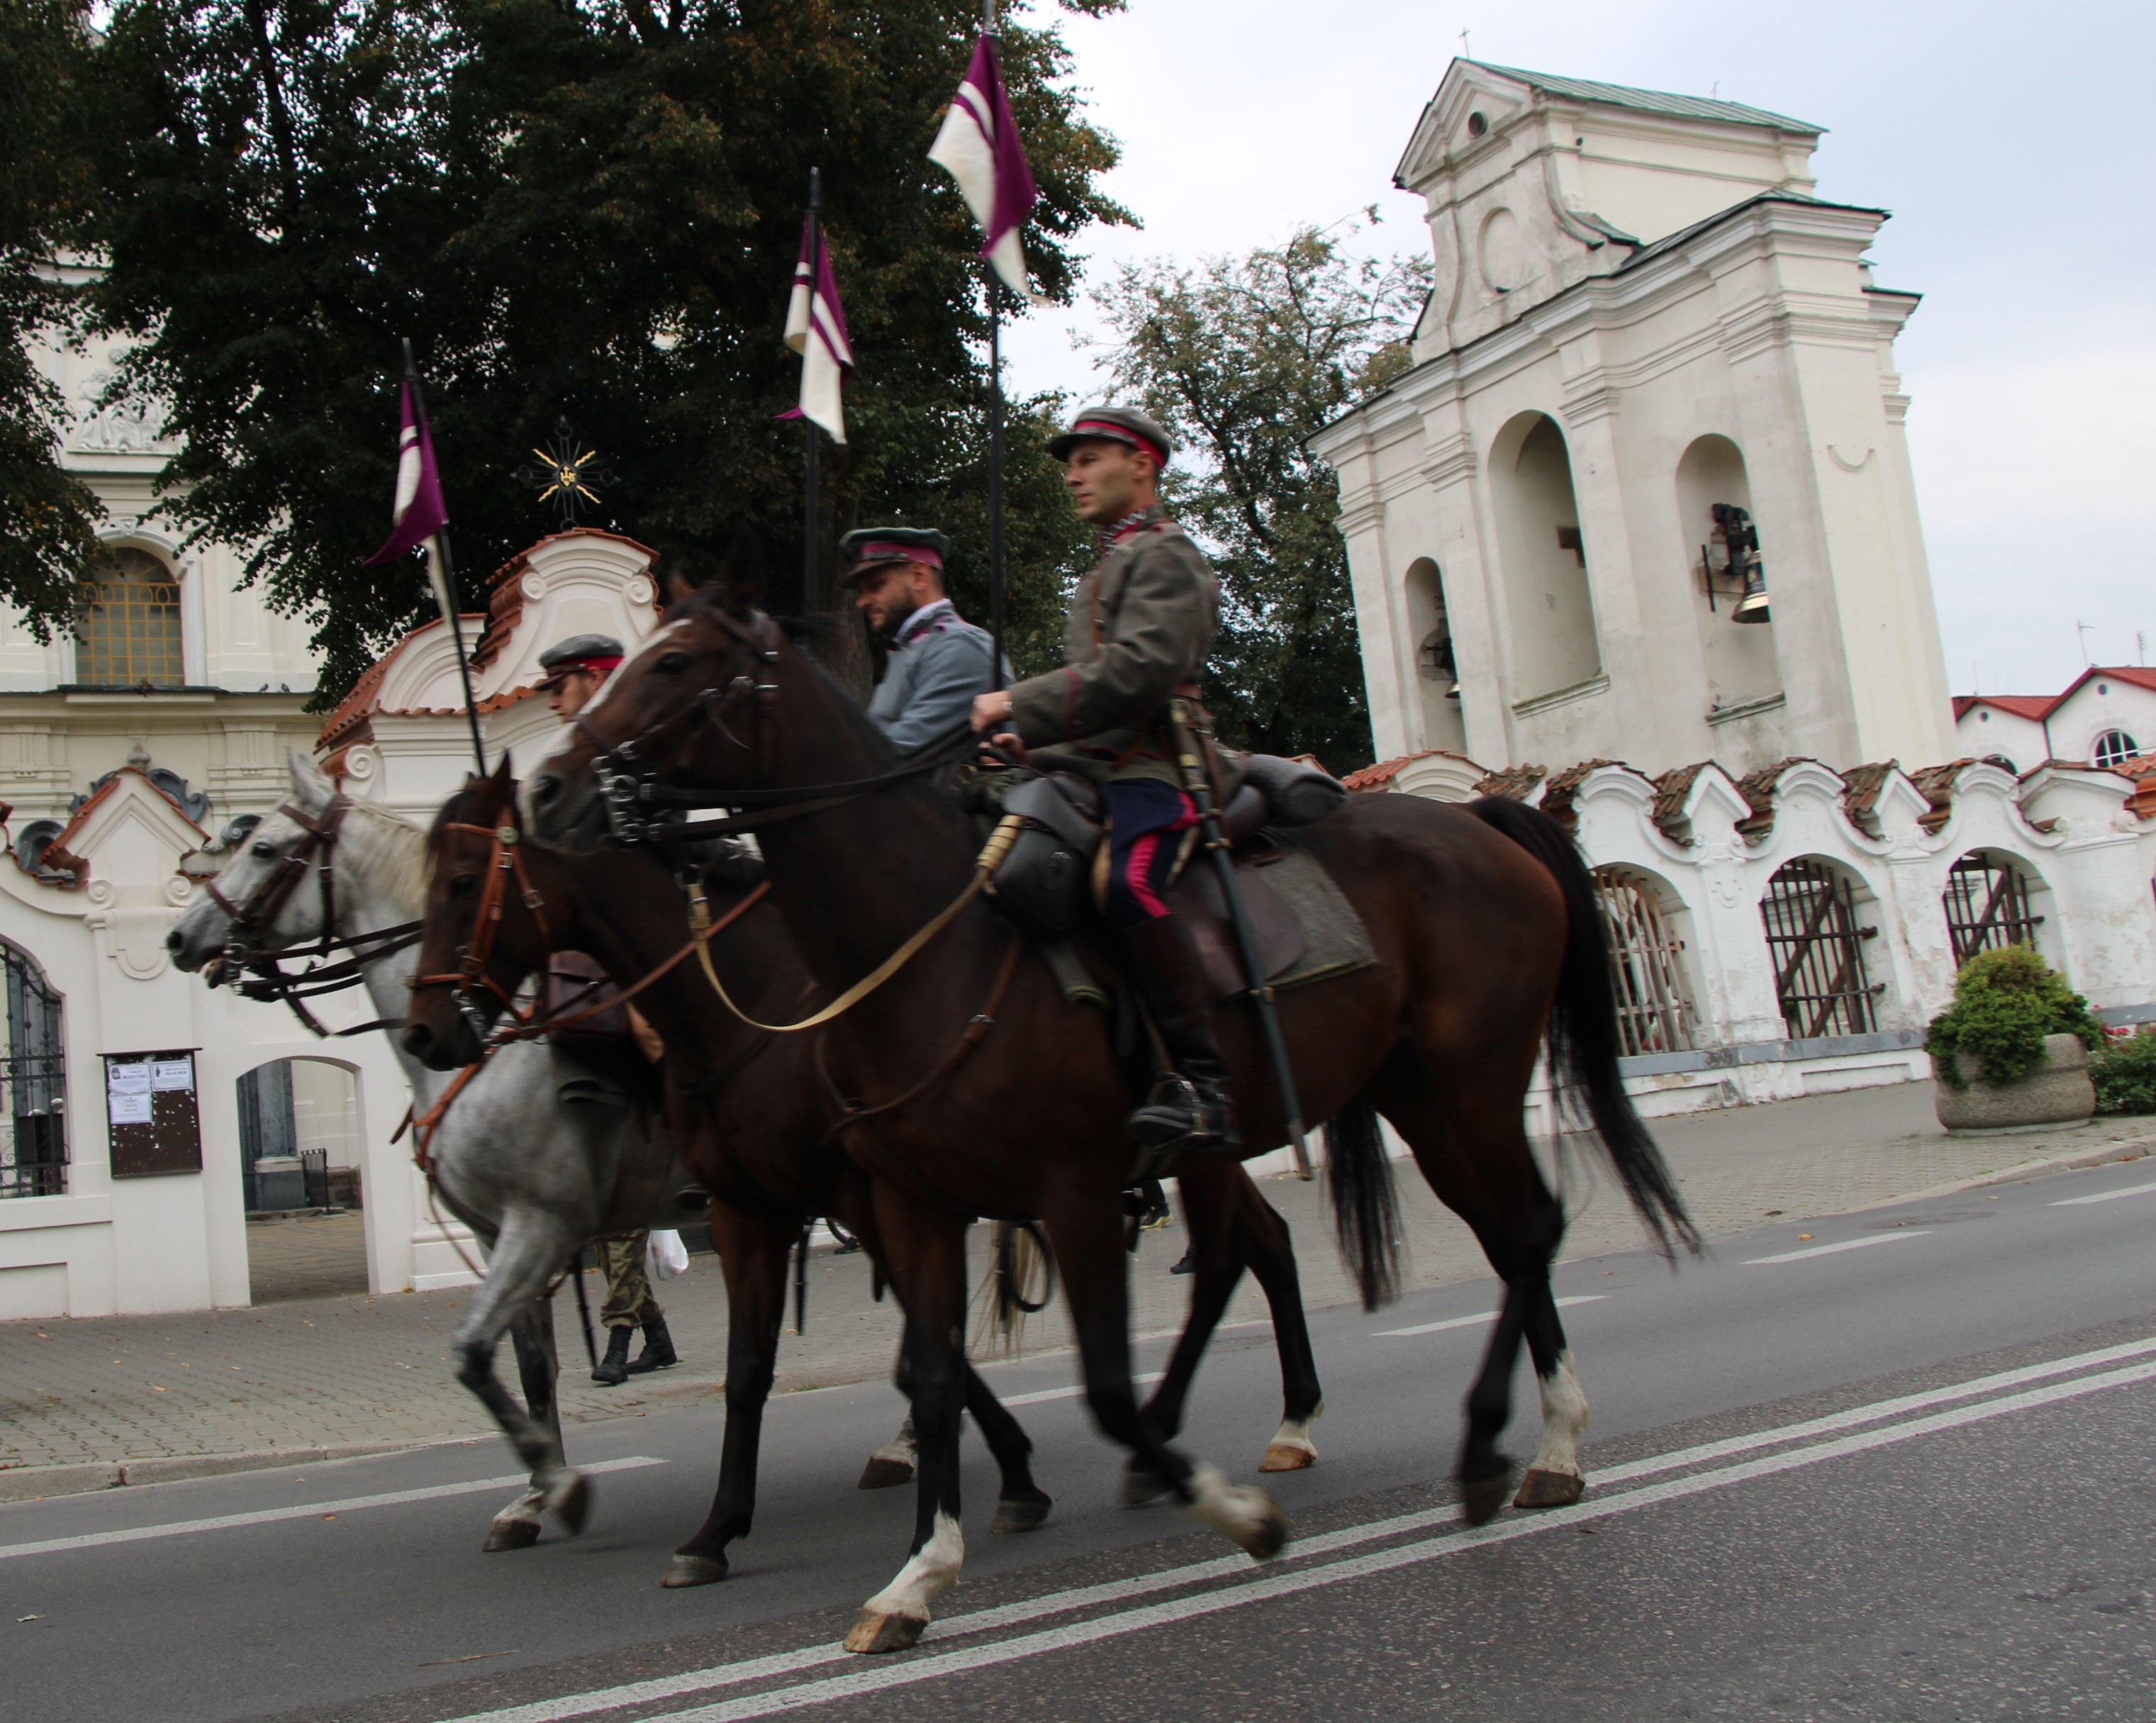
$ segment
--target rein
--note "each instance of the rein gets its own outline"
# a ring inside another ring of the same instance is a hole
[[[520,1009],[514,997],[487,973],[511,878],[537,923],[550,954],[555,945],[542,897],[532,886],[524,864],[517,828],[509,822],[490,827],[454,821],[444,827],[446,831],[470,833],[490,838],[492,848],[470,943],[457,948],[460,967],[455,973],[412,976],[408,985],[413,992],[429,985],[452,986],[457,1009],[482,1044],[488,1040],[488,1030],[474,994],[481,985],[495,995],[508,1015],[520,1027],[531,1022],[532,1015]]]

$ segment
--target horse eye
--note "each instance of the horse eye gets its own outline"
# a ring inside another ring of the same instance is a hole
[[[678,676],[685,673],[692,666],[693,660],[690,654],[678,651],[665,652],[653,666],[653,671],[657,674]]]
[[[453,877],[449,885],[449,893],[452,898],[460,899],[468,898],[475,895],[478,888],[477,876],[469,873],[461,873]]]
[[[251,854],[256,858],[264,860],[275,860],[279,853],[274,844],[267,841],[259,841],[251,846]]]

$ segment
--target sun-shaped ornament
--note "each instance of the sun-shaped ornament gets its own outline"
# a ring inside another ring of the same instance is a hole
[[[536,460],[520,466],[515,476],[518,481],[536,489],[540,503],[554,502],[562,530],[575,526],[584,507],[598,507],[601,500],[590,485],[611,482],[613,475],[598,462],[596,447],[578,453],[578,441],[566,416],[557,418],[553,435],[545,448],[533,448]]]

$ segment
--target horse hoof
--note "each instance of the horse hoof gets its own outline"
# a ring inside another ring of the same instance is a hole
[[[1278,1554],[1289,1540],[1291,1528],[1286,1515],[1269,1494],[1255,1486],[1230,1484],[1214,1465],[1202,1463],[1194,1472],[1187,1487],[1191,1497],[1181,1512],[1213,1527],[1255,1560],[1264,1562]]]
[[[1512,1490],[1514,1474],[1511,1463],[1505,1463],[1496,1473],[1480,1479],[1462,1479],[1460,1486],[1463,1519],[1470,1526],[1480,1526],[1491,1521],[1501,1510]]]
[[[1260,1473],[1281,1473],[1307,1468],[1315,1465],[1318,1457],[1314,1446],[1306,1443],[1298,1444],[1276,1439],[1268,1447],[1258,1468]]]
[[[856,1488],[865,1490],[897,1487],[911,1483],[914,1476],[914,1466],[906,1462],[887,1458],[879,1455],[871,1457],[866,1463]]]
[[[924,1620],[864,1608],[844,1640],[843,1648],[850,1653],[869,1654],[909,1649],[917,1643],[928,1623]]]
[[[583,1532],[591,1513],[593,1494],[589,1479],[583,1473],[572,1471],[547,1494],[545,1507],[559,1519],[566,1532],[572,1537]]]
[[[1052,1506],[1052,1499],[1044,1495],[1027,1498],[1004,1498],[999,1500],[991,1529],[993,1533],[1021,1533],[1036,1529],[1046,1521]]]
[[[489,1533],[482,1546],[483,1553],[491,1553],[524,1549],[532,1546],[540,1538],[542,1528],[537,1520],[496,1520],[490,1526]]]
[[[1521,1510],[1543,1510],[1570,1505],[1580,1500],[1584,1492],[1584,1479],[1580,1475],[1533,1468],[1527,1472],[1512,1503]]]
[[[1119,1484],[1117,1499],[1122,1505],[1136,1508],[1151,1504],[1169,1494],[1172,1487],[1164,1479],[1132,1463],[1127,1464]]]
[[[719,1582],[727,1576],[730,1566],[723,1556],[715,1557],[676,1552],[671,1559],[660,1582],[663,1588],[686,1588]]]

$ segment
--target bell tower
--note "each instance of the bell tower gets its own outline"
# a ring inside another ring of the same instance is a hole
[[[1917,296],[1878,287],[1865,255],[1887,212],[1820,199],[1809,167],[1820,127],[1747,105],[1455,60],[1414,128],[1395,181],[1424,197],[1437,275],[1404,377],[1312,440],[1337,470],[1378,756],[1445,747],[1493,766],[1620,759],[1651,773],[1712,758],[1739,774],[1794,754],[1843,767],[1887,759],[1933,764],[1953,753],[1950,706],[1907,455],[1892,342]]]

